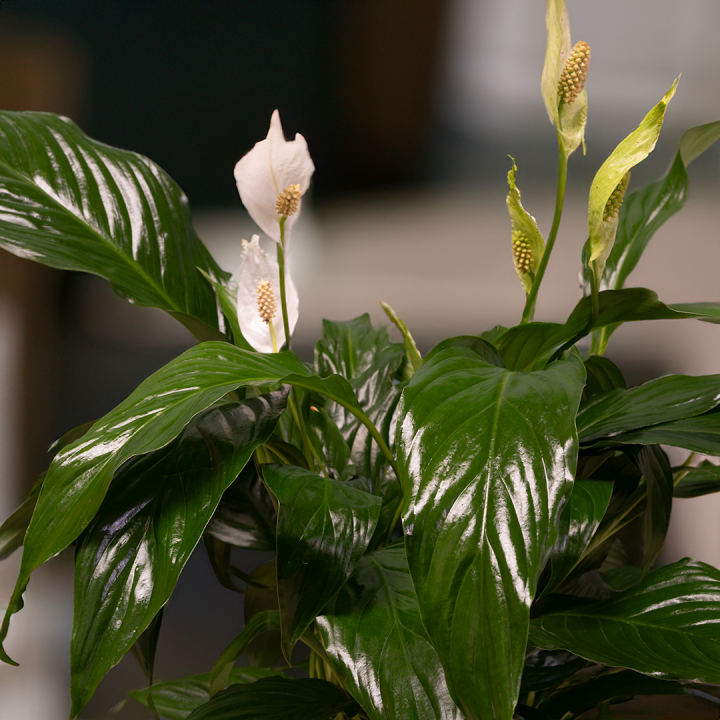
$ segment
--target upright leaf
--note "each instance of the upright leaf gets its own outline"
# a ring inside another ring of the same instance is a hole
[[[338,668],[349,690],[359,701],[371,720],[460,720],[461,716],[448,691],[442,666],[422,624],[416,596],[408,568],[404,544],[384,548],[363,557],[350,578],[317,619],[327,654]]]
[[[359,705],[347,693],[337,686],[324,680],[314,679],[290,680],[279,677],[262,678],[251,684],[235,684],[215,696],[207,703],[199,707],[188,716],[188,720],[257,720],[261,717],[265,720],[336,720],[337,716],[344,712],[349,718],[361,711]]]
[[[254,449],[268,437],[285,405],[285,392],[278,392],[208,411],[192,422],[178,438],[165,447],[131,461],[120,470],[96,516],[83,534],[76,551],[75,594],[75,621],[71,646],[71,687],[74,714],[79,713],[106,672],[122,658],[168,600],[183,568],[200,539],[222,495],[248,460]]]
[[[646,116],[637,128],[619,144],[597,172],[591,186],[588,208],[589,238],[587,243],[588,253],[588,262],[596,276],[598,283],[602,277],[606,261],[614,243],[617,226],[617,220],[608,223],[605,218],[606,206],[610,197],[623,179],[628,171],[647,157],[654,150],[662,125],[667,107],[677,88],[679,77],[662,99]]]
[[[301,468],[285,465],[268,465],[263,468],[264,480],[279,502],[277,535],[277,576],[283,653],[289,662],[292,647],[331,598],[345,583],[367,548],[379,516],[381,499],[331,478],[324,478]]]
[[[198,266],[214,279],[225,276],[194,232],[186,196],[165,172],[142,155],[108,146],[86,137],[68,118],[37,112],[0,112],[0,246],[15,254],[58,268],[92,273],[108,279],[118,295],[134,303],[194,317],[213,328],[218,328],[218,316],[214,292],[197,271]]]
[[[409,565],[424,625],[442,661],[451,693],[467,718],[511,718],[519,690],[531,602],[540,573],[555,542],[561,509],[570,491],[578,457],[574,418],[585,381],[585,369],[577,357],[553,364],[543,371],[528,373],[511,372],[488,361],[495,353],[483,340],[452,339],[440,344],[428,357],[403,392],[398,423],[398,458],[404,497],[403,514]]]
[[[720,683],[720,626],[717,621],[720,614],[720,571],[704,563],[686,559],[652,572],[638,585],[604,602],[579,605],[531,620],[530,643],[544,649],[563,648],[594,662],[610,666],[627,668],[656,677],[714,683]]]

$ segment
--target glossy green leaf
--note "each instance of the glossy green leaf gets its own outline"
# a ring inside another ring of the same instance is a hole
[[[566,651],[560,650],[547,651],[535,648],[525,659],[521,684],[521,693],[539,691],[554,688],[588,665],[586,660]]]
[[[344,712],[348,717],[352,717],[360,711],[359,704],[338,686],[323,680],[313,679],[290,680],[278,677],[263,678],[251,684],[235,684],[215,696],[206,704],[198,708],[189,716],[187,720],[257,720],[261,717],[265,720],[335,720],[339,714]]]
[[[216,577],[222,586],[232,591],[239,593],[243,591],[236,584],[234,578],[234,569],[231,563],[232,546],[209,534],[206,530],[203,534],[203,543],[207,552],[209,560]]]
[[[370,543],[380,513],[381,499],[331,478],[324,478],[301,468],[285,465],[268,465],[263,467],[264,480],[279,502],[277,534],[277,576],[283,652],[289,662],[292,647],[331,598],[345,583]]]
[[[318,373],[325,377],[335,374],[347,379],[364,413],[368,415],[388,445],[392,445],[392,426],[391,419],[399,398],[399,389],[393,381],[398,381],[405,355],[404,346],[390,341],[386,328],[374,329],[368,314],[345,322],[323,321],[323,333],[315,348],[315,360]],[[364,426],[359,423],[356,415],[347,412],[347,407],[332,403],[326,406],[330,417],[334,421],[351,449],[351,456],[357,472],[373,480],[383,472],[386,462]]]
[[[705,414],[656,425],[617,435],[605,440],[601,440],[597,445],[640,444],[648,445],[657,444],[669,445],[682,448],[703,454],[714,455],[720,455],[720,412],[715,410]]]
[[[720,402],[720,375],[697,376],[669,375],[645,383],[630,389],[618,389],[594,396],[581,406],[577,418],[578,433],[582,443],[586,443],[602,437],[611,437],[633,429],[700,415],[716,407]]]
[[[482,340],[463,338],[444,341],[429,354],[403,393],[398,423],[398,461],[404,496],[403,514],[409,565],[424,625],[443,663],[451,694],[468,719],[495,718],[510,720],[517,699],[525,649],[530,605],[540,573],[555,543],[561,510],[570,492],[578,456],[574,420],[585,380],[584,366],[577,357],[553,364],[543,371],[528,373],[511,372],[488,361],[495,351]]]
[[[158,683],[152,686],[152,700],[158,713],[169,720],[184,720],[197,708],[209,701],[210,675],[206,673],[166,682]],[[281,671],[271,669],[254,667],[233,668],[230,674],[229,679],[230,684],[245,683],[252,683],[263,678],[281,676]],[[149,701],[150,688],[130,691],[129,695],[148,709]]]
[[[587,374],[587,379],[585,388],[583,394],[583,401],[596,394],[608,392],[617,388],[626,389],[627,387],[625,379],[618,367],[608,359],[599,355],[590,355],[584,362]]]
[[[53,267],[92,273],[108,279],[118,295],[134,303],[192,316],[217,329],[218,317],[214,293],[195,268],[201,268],[215,279],[225,276],[193,230],[187,198],[167,174],[147,158],[132,152],[116,149],[89,138],[67,118],[36,112],[0,112],[0,246],[15,254]]]
[[[617,218],[606,223],[604,219],[606,205],[610,197],[628,171],[647,157],[654,149],[661,129],[667,107],[677,88],[679,77],[663,98],[646,116],[637,128],[617,146],[595,175],[591,187],[588,206],[589,237],[588,242],[588,260],[599,283],[602,277],[607,257],[612,249],[617,227]]]
[[[627,670],[603,675],[589,681],[567,687],[553,694],[538,707],[550,717],[555,718],[565,717],[567,713],[571,713],[571,717],[576,717],[603,704],[613,704],[630,700],[638,696],[663,695],[682,695],[688,693],[680,682],[652,678],[632,671]]]
[[[674,468],[675,472],[680,472],[683,476],[675,486],[674,491],[674,497],[689,498],[703,496],[709,494],[720,492],[720,466],[716,465],[709,461],[705,460],[695,467],[685,468]],[[720,440],[718,444],[720,447]]]
[[[75,621],[71,646],[71,690],[75,715],[83,707],[106,672],[122,658],[168,600],[183,568],[192,553],[223,494],[250,457],[253,450],[268,437],[285,405],[285,392],[273,393],[207,411],[193,421],[177,439],[163,448],[130,461],[117,474],[99,511],[80,539],[76,552],[75,591]]]
[[[397,544],[369,554],[362,558],[350,578],[317,619],[327,654],[339,670],[349,690],[359,701],[371,720],[427,720],[431,718],[460,720],[461,715],[451,698],[445,682],[442,666],[423,626],[403,544]]]
[[[44,480],[45,473],[34,483],[28,496],[18,508],[0,525],[0,559],[4,559],[23,545],[25,535],[36,506]]]
[[[281,382],[295,383],[326,394],[367,421],[347,381],[337,375],[326,378],[311,377],[308,369],[293,353],[263,354],[248,352],[227,343],[209,342],[190,349],[148,378],[121,404],[94,424],[89,432],[57,454],[50,467],[32,520],[28,529],[20,574],[0,634],[0,641],[6,636],[10,616],[22,606],[21,596],[34,569],[70,544],[84,529],[98,510],[115,471],[131,457],[160,448],[178,435],[191,418],[240,385],[265,386]],[[0,648],[0,658],[7,662],[13,661]]]
[[[531,260],[528,272],[523,272],[515,262],[516,271],[526,293],[530,292],[534,278],[545,250],[545,242],[534,217],[527,212],[522,205],[520,192],[516,185],[515,176],[517,169],[514,159],[512,159],[513,166],[508,173],[508,180],[509,192],[506,199],[506,203],[510,216],[513,233],[521,233],[523,238],[527,242],[531,255]]]
[[[258,614],[265,611],[279,611],[276,563],[274,559],[257,567],[251,575],[245,591],[243,606],[244,618],[246,626]],[[274,665],[280,658],[282,654],[280,632],[279,627],[268,630],[254,638],[248,645],[246,649],[249,665],[268,667]]]
[[[207,533],[224,542],[234,546],[248,549],[271,552],[275,551],[275,532],[277,517],[271,498],[256,470],[254,463],[248,463],[236,479],[224,494],[207,527]]]
[[[164,606],[155,616],[147,627],[142,633],[132,647],[132,652],[149,684],[152,685],[154,678],[154,669],[155,659],[164,612]]]
[[[579,339],[595,328],[600,328],[622,322],[664,319],[692,319],[713,320],[720,319],[720,303],[705,303],[668,306],[659,301],[655,292],[642,288],[626,288],[628,289],[603,291],[599,293],[600,312],[596,323],[590,328],[591,306],[591,297],[585,297],[576,306],[565,324],[533,322],[511,328],[498,337],[493,342],[507,367],[516,370],[530,370],[537,361],[554,349],[575,338]]]
[[[642,569],[643,573],[649,570],[657,558],[664,545],[670,522],[674,484],[672,468],[666,453],[657,444],[627,448],[626,452],[642,473],[646,484],[646,499],[643,536],[644,542],[644,555]]]
[[[652,572],[637,586],[604,602],[580,606],[542,616],[531,621],[530,644],[546,649],[562,648],[595,662],[611,666],[627,668],[658,677],[714,683],[720,682],[720,627],[716,619],[720,616],[720,571],[704,563],[686,559]]]
[[[575,566],[588,546],[608,507],[614,485],[610,482],[584,480],[574,482],[571,497],[561,513],[558,539],[550,555],[551,575],[544,589],[543,594],[554,591],[567,576]]]

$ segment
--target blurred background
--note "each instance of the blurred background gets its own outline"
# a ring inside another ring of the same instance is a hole
[[[444,337],[518,322],[525,299],[513,268],[504,198],[510,154],[516,159],[524,204],[547,234],[553,210],[556,163],[555,137],[538,91],[546,38],[543,0],[215,0],[201,3],[182,0],[0,0],[0,109],[41,110],[69,115],[93,138],[148,155],[172,175],[189,196],[198,231],[225,270],[236,270],[242,241],[255,231],[237,196],[232,172],[236,161],[266,134],[272,109],[279,108],[287,136],[305,135],[317,170],[294,233],[290,263],[302,304],[294,345],[309,361],[324,318],[344,320],[366,312],[382,323],[378,300],[388,301],[409,326],[424,353]],[[159,311],[126,305],[100,279],[51,270],[0,252],[0,522],[12,512],[47,463],[46,446],[67,429],[105,414],[152,372],[194,343],[185,330]],[[577,277],[586,228],[586,201],[591,177],[604,159],[683,72],[657,149],[633,174],[631,190],[660,177],[672,159],[684,129],[720,118],[720,3],[709,0],[568,0],[574,40],[585,39],[592,46],[587,156],[573,155],[564,221],[538,302],[537,319],[563,321],[581,296]],[[36,572],[26,596],[26,608],[14,620],[7,647],[22,667],[0,666],[0,719],[53,720],[68,715],[69,642],[72,614],[72,556],[67,551]],[[720,301],[720,144],[692,165],[688,206],[657,234],[629,284],[655,289],[664,302]],[[191,559],[166,610],[155,674],[164,679],[206,671],[242,625],[242,598],[218,586],[201,543]],[[621,327],[609,352],[633,384],[670,372],[720,373],[720,327],[700,322],[660,322]],[[705,499],[676,501],[665,561],[689,555],[720,566],[720,504]],[[138,704],[111,716],[108,710],[145,679],[128,657],[104,681],[83,718],[144,718]],[[0,563],[0,608],[8,600],[20,560],[20,552]]]

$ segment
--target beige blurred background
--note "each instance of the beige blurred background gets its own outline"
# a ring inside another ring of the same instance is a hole
[[[341,3],[304,3],[297,0],[218,2],[204,10],[191,2],[57,2],[0,0],[0,108],[66,113],[98,139],[148,154],[166,168],[188,192],[199,232],[225,270],[236,270],[241,240],[255,231],[234,192],[233,163],[265,134],[271,110],[279,106],[287,134],[305,133],[318,171],[293,239],[290,262],[302,306],[294,343],[308,360],[323,319],[347,319],[368,311],[376,322],[385,322],[377,302],[387,300],[409,326],[424,353],[447,335],[475,333],[519,320],[524,298],[512,264],[504,195],[509,153],[516,159],[524,204],[547,234],[552,216],[556,166],[553,135],[538,89],[545,40],[543,0],[357,0]],[[108,411],[147,375],[192,344],[184,329],[159,311],[133,307],[117,299],[102,280],[61,273],[0,253],[0,522],[12,512],[46,462],[45,449],[64,430]],[[682,71],[683,77],[656,152],[634,173],[631,190],[660,176],[673,158],[680,135],[688,127],[720,119],[720,4],[713,0],[568,0],[574,37],[592,44],[587,157],[573,156],[564,221],[538,302],[537,319],[563,321],[581,296],[578,281],[580,251],[585,238],[587,190],[594,171],[618,141],[630,132]],[[68,551],[36,572],[26,596],[26,607],[14,620],[6,648],[22,667],[0,666],[0,719],[51,720],[67,716],[73,561]],[[655,289],[665,303],[720,299],[720,144],[693,165],[688,206],[656,235],[629,284]],[[160,677],[204,671],[242,624],[241,600],[217,588],[199,547],[169,605],[157,663]],[[720,327],[693,321],[623,325],[608,352],[634,383],[667,373],[720,373]],[[720,498],[676,501],[665,561],[689,555],[720,566]],[[141,673],[126,659],[104,682],[83,718],[144,718],[138,705],[113,716],[107,713],[128,688],[143,685]],[[8,600],[21,556],[0,561],[0,609]],[[223,611],[236,617],[231,629],[212,619]]]

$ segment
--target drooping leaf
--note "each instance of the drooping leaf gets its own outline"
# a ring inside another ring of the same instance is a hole
[[[596,323],[590,328],[591,308],[591,297],[585,297],[578,303],[565,324],[534,322],[510,328],[493,341],[506,366],[516,370],[527,370],[532,368],[537,361],[554,349],[575,338],[581,338],[593,329],[625,322],[662,319],[687,319],[720,320],[720,303],[705,303],[666,305],[659,301],[655,292],[642,288],[628,288],[620,290],[608,290],[599,293],[600,312]]]
[[[158,683],[152,686],[152,699],[158,713],[170,720],[184,720],[197,708],[209,701],[209,692],[210,684],[209,673],[205,673],[167,682]],[[266,668],[252,667],[233,668],[230,674],[229,679],[230,684],[245,683],[252,683],[263,678],[278,676],[282,675],[281,671]],[[149,705],[148,698],[150,687],[144,689],[129,691],[129,695],[148,709]]]
[[[587,243],[588,261],[599,283],[604,271],[605,263],[614,243],[617,226],[617,218],[608,222],[604,217],[608,200],[628,171],[647,157],[654,149],[661,129],[667,107],[677,88],[679,77],[662,99],[646,116],[637,128],[617,146],[595,175],[591,186],[588,209],[589,238]]]
[[[290,680],[279,677],[269,677],[247,684],[235,684],[215,696],[207,703],[199,707],[188,716],[188,720],[257,720],[261,717],[265,720],[335,720],[339,714],[344,712],[348,717],[354,717],[361,709],[357,702],[338,686],[323,680],[315,679]]]
[[[645,479],[646,487],[646,504],[644,516],[644,556],[642,568],[643,574],[650,569],[663,547],[669,526],[672,507],[673,489],[673,473],[667,454],[657,445],[628,447],[625,452],[637,466]]]
[[[716,407],[720,402],[720,375],[695,376],[669,375],[645,383],[630,389],[618,389],[594,396],[581,406],[577,419],[578,432],[581,442],[587,443],[602,437],[613,437],[626,431],[700,415]]]
[[[23,545],[24,538],[36,506],[45,477],[44,472],[38,480],[34,483],[28,496],[18,508],[0,525],[0,560],[6,558]]]
[[[533,216],[528,213],[522,205],[520,192],[516,185],[515,176],[517,169],[514,159],[513,165],[508,174],[509,192],[506,199],[506,203],[510,216],[512,229],[513,251],[516,271],[526,293],[530,292],[534,279],[545,249],[545,242]],[[517,261],[515,243],[522,242],[529,255],[526,269],[519,266]]]
[[[689,498],[720,492],[720,466],[716,465],[709,461],[705,460],[695,467],[685,468],[674,468],[675,472],[681,472],[683,476],[675,486],[674,491],[674,497]]]
[[[206,529],[207,533],[224,542],[237,547],[262,551],[275,552],[275,530],[277,518],[271,499],[253,463],[248,463],[229,488],[225,492]]]
[[[572,494],[561,515],[558,538],[550,556],[551,574],[542,594],[551,592],[560,585],[577,563],[586,549],[605,514],[612,495],[613,484],[609,482],[587,480],[573,482]]]
[[[679,150],[685,165],[688,166],[696,159],[712,146],[720,137],[720,120],[700,126],[694,127],[684,133],[680,141]]]
[[[638,585],[604,602],[584,605],[544,615],[530,622],[530,644],[546,649],[562,648],[595,662],[615,667],[620,667],[661,678],[713,683],[720,683],[720,627],[716,619],[720,616],[720,571],[704,563],[686,559],[652,572]]]
[[[432,351],[404,391],[398,421],[398,462],[404,497],[403,514],[409,563],[423,622],[443,663],[450,692],[467,718],[510,718],[517,699],[525,649],[530,605],[539,575],[556,540],[560,512],[570,490],[578,455],[574,419],[586,377],[582,363],[574,356],[543,371],[524,374],[509,371],[488,361],[495,351],[481,339],[447,340]]]
[[[653,678],[632,671],[626,670],[604,675],[560,690],[541,703],[539,708],[550,717],[565,717],[566,713],[572,713],[572,717],[576,717],[603,704],[612,704],[626,701],[638,696],[663,695],[681,695],[688,694],[684,686],[678,682]]]
[[[245,624],[250,623],[255,616],[264,611],[279,611],[276,563],[274,559],[266,563],[263,563],[254,570],[246,587],[243,608]],[[279,627],[268,630],[254,638],[248,645],[246,649],[249,664],[254,666],[269,667],[279,660],[282,654],[280,632]]]
[[[50,467],[27,533],[20,574],[0,632],[0,640],[4,640],[7,633],[10,616],[21,608],[24,589],[33,570],[69,545],[84,529],[98,510],[114,472],[124,462],[134,456],[160,448],[179,434],[192,417],[211,405],[228,392],[241,385],[265,386],[285,381],[322,392],[369,423],[346,380],[336,375],[325,378],[311,376],[310,370],[291,352],[266,355],[252,353],[222,342],[208,342],[191,349],[149,377],[119,406],[95,423],[90,431],[58,453]],[[12,661],[0,647],[0,660]]]
[[[154,678],[154,667],[155,659],[164,612],[162,607],[132,646],[132,652],[138,663],[149,684],[152,685]]]
[[[218,329],[216,302],[212,289],[197,271],[198,266],[215,279],[225,276],[193,230],[187,198],[170,177],[149,159],[132,152],[116,149],[89,138],[67,118],[36,112],[0,112],[0,246],[15,254],[57,268],[87,272],[106,278],[120,296],[136,304],[154,307],[195,318],[213,328]]]
[[[192,422],[178,438],[165,447],[131,461],[120,470],[96,516],[83,534],[76,550],[75,592],[75,620],[71,645],[71,690],[75,715],[87,703],[104,674],[122,658],[168,600],[183,568],[197,544],[223,493],[249,459],[253,450],[267,438],[284,408],[286,393],[280,391],[207,411]]]
[[[214,289],[221,309],[231,333],[233,342],[236,346],[251,352],[255,352],[254,348],[250,345],[244,337],[240,328],[237,312],[237,296],[230,286],[228,280],[219,280],[214,278],[203,270],[199,269],[202,274]]]
[[[263,467],[264,480],[279,502],[277,536],[277,576],[283,652],[289,662],[292,647],[331,598],[345,583],[367,548],[377,523],[381,504],[380,499],[331,478],[324,478],[301,468],[285,465],[268,465]]]
[[[606,440],[600,440],[598,444],[602,445],[639,444],[649,445],[656,444],[669,445],[686,449],[699,453],[711,455],[720,455],[720,411],[714,410],[704,414],[643,428],[613,436]]]
[[[521,684],[521,693],[528,692],[535,692],[555,687],[562,683],[573,675],[587,666],[586,660],[566,651],[560,650],[547,651],[535,648],[525,660]]]
[[[232,546],[229,544],[208,533],[207,528],[203,534],[203,543],[207,552],[210,563],[217,579],[223,587],[232,591],[239,593],[243,591],[235,584],[234,578],[233,567],[231,563]]]
[[[350,578],[317,619],[327,654],[339,670],[349,690],[360,702],[371,720],[428,720],[432,718],[459,720],[462,716],[450,697],[441,663],[428,637],[421,620],[417,600],[408,568],[404,544],[397,544],[369,554],[362,558]]]

